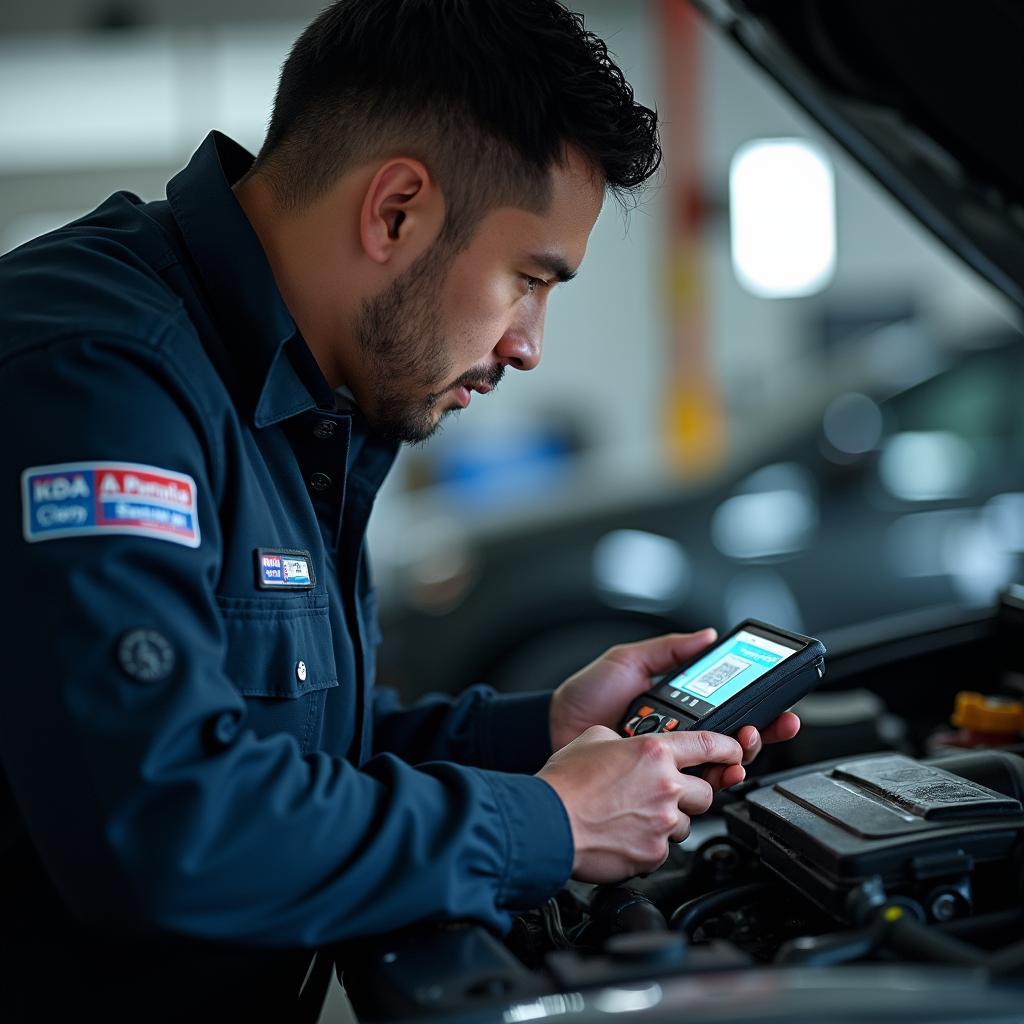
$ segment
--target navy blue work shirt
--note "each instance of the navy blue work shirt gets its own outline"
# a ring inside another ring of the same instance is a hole
[[[565,811],[551,787],[532,776],[550,753],[547,695],[499,696],[484,688],[402,709],[391,693],[372,690],[379,633],[363,535],[374,498],[396,454],[354,409],[341,410],[287,310],[260,245],[231,190],[253,157],[215,132],[167,187],[167,201],[147,203],[122,191],[81,219],[0,258],[0,379],[6,428],[0,455],[0,541],[6,564],[2,624],[8,656],[0,684],[0,1017],[40,1007],[56,985],[80,1010],[142,1013],[145,1019],[215,1010],[225,1019],[285,1019],[315,948],[425,919],[470,918],[503,930],[511,911],[540,903],[565,883],[574,855]]]

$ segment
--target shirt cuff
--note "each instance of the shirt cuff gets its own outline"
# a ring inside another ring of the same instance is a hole
[[[568,816],[560,798],[549,784],[537,777],[483,771],[507,830],[508,850],[506,869],[498,894],[498,905],[512,911],[524,910],[539,906],[558,892],[571,876],[575,850]]]
[[[552,695],[550,691],[533,693],[497,695],[483,707],[480,728],[481,767],[500,772],[518,772],[532,774],[540,770],[552,753],[550,730],[550,704]]]

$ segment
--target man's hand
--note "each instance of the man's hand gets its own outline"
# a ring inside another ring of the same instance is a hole
[[[616,646],[555,689],[551,704],[550,725],[553,750],[558,751],[590,727],[598,724],[615,730],[632,700],[651,687],[651,677],[659,675],[692,658],[716,639],[717,634],[712,628],[692,634],[672,634],[636,643]],[[757,756],[764,742],[785,741],[795,736],[800,726],[798,716],[786,711],[760,735],[754,726],[745,726],[735,735],[743,749],[742,764],[748,764]],[[741,782],[744,774],[740,765],[710,768],[704,776],[716,790]]]
[[[624,738],[599,724],[588,729],[550,758],[537,775],[553,787],[566,808],[575,846],[573,877],[593,883],[613,882],[658,868],[668,856],[669,842],[681,842],[689,833],[691,816],[708,810],[715,794],[711,784],[703,779],[681,773],[681,769],[707,763],[727,766],[742,777],[742,748],[734,739],[711,732],[693,731]]]

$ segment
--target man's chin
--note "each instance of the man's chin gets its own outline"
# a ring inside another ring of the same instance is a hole
[[[402,416],[385,416],[381,417],[367,416],[371,429],[381,437],[392,442],[413,445],[422,444],[435,434],[441,426],[444,419],[451,413],[460,411],[459,407],[454,406],[443,409],[439,412],[433,410],[416,415]]]

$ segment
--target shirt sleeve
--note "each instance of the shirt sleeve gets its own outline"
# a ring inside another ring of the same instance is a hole
[[[150,344],[130,339],[68,339],[17,356],[0,368],[3,393],[21,396],[16,433],[0,447],[0,479],[7,497],[0,509],[0,535],[9,560],[5,628],[23,653],[0,680],[0,760],[31,841],[64,900],[81,921],[120,933],[159,932],[277,947],[315,945],[392,930],[417,920],[469,917],[500,930],[509,925],[509,911],[540,903],[563,885],[572,867],[572,840],[564,807],[543,780],[439,762],[415,767],[385,753],[359,767],[321,752],[303,755],[294,737],[282,733],[260,738],[245,726],[246,704],[224,669],[225,627],[214,597],[224,543],[217,514],[227,478],[215,415],[197,398],[170,329]],[[28,542],[19,497],[21,476],[28,468],[94,460],[149,465],[196,481],[199,546],[149,536],[101,532]],[[126,667],[123,637],[128,630],[144,630],[162,641]]]
[[[552,754],[549,719],[551,693],[501,694],[486,686],[473,686],[456,697],[437,694],[426,695],[409,708],[401,707],[396,692],[388,688],[378,688],[374,694],[374,751],[391,752],[411,763],[439,759],[498,771],[532,773],[538,771]]]

